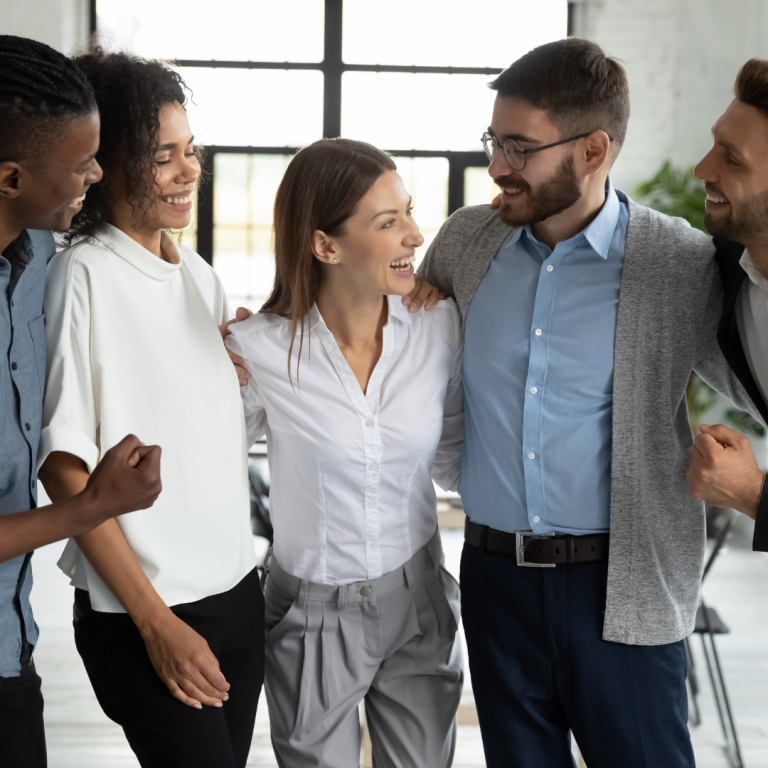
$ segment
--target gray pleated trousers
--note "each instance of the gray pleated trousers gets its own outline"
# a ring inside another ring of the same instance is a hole
[[[359,768],[361,741],[358,706],[364,699],[375,768],[447,768],[452,764],[456,733],[456,716],[463,684],[461,649],[456,633],[460,614],[459,585],[444,568],[439,531],[429,543],[402,567],[377,579],[339,587],[305,581],[286,573],[272,556],[268,557],[268,574],[265,585],[266,629],[265,687],[274,749],[280,768]]]

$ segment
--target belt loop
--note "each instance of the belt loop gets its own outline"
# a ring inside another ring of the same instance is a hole
[[[478,545],[480,550],[481,556],[485,556],[485,552],[488,535],[489,530],[489,526],[483,525],[481,528],[480,540]]]
[[[298,605],[302,608],[306,607],[308,587],[308,581],[302,579],[300,585],[300,590],[298,598]]]
[[[413,573],[412,563],[409,561],[403,565],[403,569],[407,588],[410,590],[414,589],[416,586],[416,581],[414,571]]]
[[[346,608],[347,598],[347,593],[348,585],[340,585],[338,588],[337,608],[339,612],[343,612]]]

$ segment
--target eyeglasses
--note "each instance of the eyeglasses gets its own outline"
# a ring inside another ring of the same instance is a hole
[[[515,139],[506,139],[501,145],[490,132],[485,132],[481,138],[485,153],[491,163],[494,159],[498,150],[501,149],[507,162],[513,170],[521,171],[525,168],[527,155],[536,153],[556,146],[575,141],[588,136],[591,132],[585,133],[543,146],[525,149]],[[609,141],[615,140],[610,136]]]

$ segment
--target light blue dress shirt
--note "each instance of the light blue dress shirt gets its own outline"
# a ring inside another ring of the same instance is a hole
[[[551,249],[534,238],[529,227],[514,229],[493,259],[468,309],[465,332],[464,375],[466,432],[462,462],[461,494],[466,512],[473,522],[507,532],[526,530],[580,534],[603,532],[610,529],[610,507],[614,342],[628,218],[627,206],[619,200],[609,180],[606,189],[606,202],[597,217],[581,233]]]
[[[40,433],[46,361],[45,321],[43,307],[47,263],[56,250],[51,232],[24,231],[0,257],[0,343],[3,355],[0,365],[0,515],[12,514],[35,507],[37,498],[36,463]],[[16,677],[21,673],[20,655],[25,637],[33,647],[38,640],[38,629],[34,620],[29,598],[32,587],[31,554],[22,555],[0,564],[0,677]]]

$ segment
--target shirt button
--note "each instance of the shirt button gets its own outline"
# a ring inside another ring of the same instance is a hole
[[[531,387],[530,389],[530,393],[532,394],[536,394],[538,390],[537,389],[536,387]]]
[[[540,517],[538,516],[534,516],[533,521],[535,523],[541,522],[540,521]]]
[[[372,591],[368,586],[361,588],[360,592],[361,596],[365,597],[366,598],[370,596],[372,592]]]
[[[554,268],[552,265],[548,265],[547,268],[547,272],[552,272]]]
[[[11,367],[13,371],[17,370],[18,366],[16,362],[12,362]]]
[[[374,461],[373,461],[369,463],[369,469],[372,470],[376,470],[378,467],[378,463]]]
[[[379,546],[378,542],[376,541],[372,541],[374,542],[371,542],[370,546],[372,550],[378,550]]]
[[[368,428],[369,426],[369,428],[374,426],[374,422],[372,419],[368,419],[365,423]]]
[[[542,335],[542,330],[540,329],[536,329],[535,331],[535,335],[540,336]]]
[[[31,427],[30,423],[25,423],[25,427],[27,431],[31,431]]]
[[[529,452],[527,456],[529,459],[533,459],[535,458],[535,454],[533,452]]]

